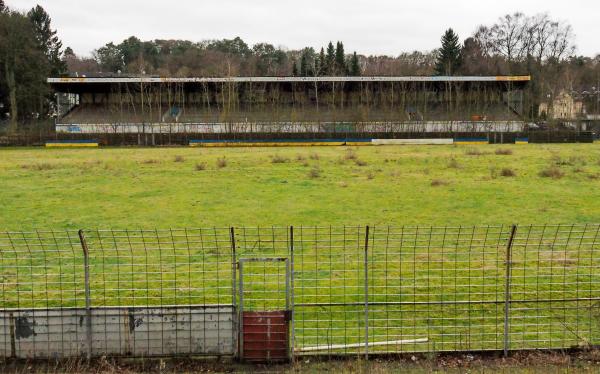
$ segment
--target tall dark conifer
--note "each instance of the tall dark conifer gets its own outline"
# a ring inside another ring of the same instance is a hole
[[[437,60],[435,71],[437,75],[452,75],[456,74],[462,62],[461,47],[458,35],[450,27],[444,34],[441,39],[442,46],[441,46]]]
[[[305,77],[308,76],[308,69],[309,71],[308,64],[308,60],[306,52],[303,52],[301,57],[300,68],[300,75]]]
[[[326,75],[334,75],[335,71],[335,65],[336,51],[334,46],[332,42],[329,42],[327,49],[325,60],[325,69]]]
[[[33,24],[35,35],[41,50],[46,56],[51,68],[50,74],[54,76],[58,76],[66,71],[66,65],[62,59],[62,43],[57,35],[57,31],[51,28],[51,19],[49,15],[41,6],[37,5],[28,12],[27,16]]]
[[[291,61],[292,67],[292,76],[296,77],[296,76],[300,75],[298,73],[298,69],[297,62],[295,57],[293,57]]]
[[[347,73],[346,61],[345,56],[344,46],[342,42],[338,41],[336,46],[335,63],[335,73],[338,75],[346,75]]]
[[[326,75],[327,65],[326,61],[326,57],[324,48],[321,48],[316,65],[316,75],[321,76],[322,76]]]
[[[361,74],[361,70],[358,57],[356,52],[354,52],[350,60],[349,67],[349,75],[352,76],[360,76]]]

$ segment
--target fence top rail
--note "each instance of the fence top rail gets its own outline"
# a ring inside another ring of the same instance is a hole
[[[279,230],[293,228],[297,230],[306,229],[341,229],[364,228],[368,226],[372,229],[417,229],[421,230],[430,229],[459,229],[464,230],[468,229],[503,228],[512,227],[512,224],[491,224],[461,225],[368,225],[295,225],[284,226],[280,225],[266,226],[221,226],[162,228],[83,228],[82,230],[87,233],[92,233],[96,232],[105,233],[140,233],[173,232],[220,230],[229,230],[233,228],[237,230],[265,230],[274,229]],[[42,228],[43,229],[15,230],[0,230],[0,235],[23,235],[54,234],[77,233],[80,229],[64,229]],[[520,228],[568,228],[591,227],[600,227],[600,222],[596,223],[591,222],[589,223],[554,223],[514,224]]]

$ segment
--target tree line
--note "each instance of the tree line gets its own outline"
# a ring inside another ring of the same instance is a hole
[[[0,0],[0,121],[9,122],[11,131],[16,130],[19,122],[48,118],[52,111],[52,93],[46,83],[47,76],[78,75],[136,75],[140,74],[181,77],[198,76],[321,76],[426,75],[532,75],[530,118],[536,119],[536,106],[565,90],[582,94],[596,112],[600,112],[600,102],[593,96],[600,93],[600,56],[592,57],[576,55],[573,28],[567,23],[554,20],[547,14],[529,16],[519,13],[504,15],[493,24],[479,26],[473,34],[462,40],[452,29],[448,29],[441,38],[440,47],[432,51],[417,51],[391,56],[371,56],[346,52],[342,41],[332,42],[321,48],[308,47],[297,50],[290,50],[267,43],[248,44],[241,38],[202,41],[176,40],[155,40],[143,41],[133,35],[117,44],[112,42],[98,48],[89,56],[77,56],[70,47],[64,48],[51,24],[51,16],[39,5],[26,12],[12,11]]]

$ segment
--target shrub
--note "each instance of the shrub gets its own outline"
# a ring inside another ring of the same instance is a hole
[[[195,169],[198,171],[201,171],[206,170],[207,165],[206,164],[205,162],[201,162],[203,163],[198,163],[195,165]]]
[[[545,169],[541,171],[539,175],[542,177],[550,178],[555,179],[559,179],[563,177],[565,175],[564,172],[557,167],[553,166],[550,167]]]
[[[224,168],[226,167],[228,163],[225,157],[221,157],[223,158],[218,158],[216,163],[218,168]]]
[[[495,154],[498,155],[512,155],[513,153],[514,152],[510,149],[496,149]]]
[[[501,176],[504,177],[515,177],[516,175],[515,171],[509,168],[503,168],[500,173]]]
[[[175,155],[174,162],[179,163],[184,162],[185,160],[183,156],[179,155],[177,155],[176,157]]]

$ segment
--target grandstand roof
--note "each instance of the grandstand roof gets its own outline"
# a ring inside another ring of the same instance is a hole
[[[249,83],[254,82],[267,83],[322,82],[527,82],[531,80],[531,76],[380,76],[358,77],[341,76],[318,77],[224,77],[220,78],[206,77],[175,78],[173,77],[157,77],[144,76],[140,77],[74,77],[48,78],[48,83],[53,84],[76,84],[80,83],[87,84],[98,83],[103,84],[124,83],[122,84],[137,83]]]

